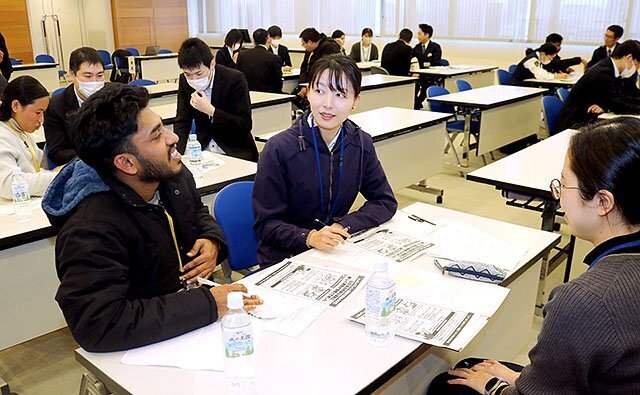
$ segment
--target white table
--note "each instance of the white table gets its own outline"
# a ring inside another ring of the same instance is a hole
[[[253,127],[252,132],[255,136],[275,131],[278,132],[286,129],[291,126],[291,106],[294,96],[290,95],[279,94],[263,92],[250,91],[250,95]],[[175,122],[177,107],[177,101],[170,103],[150,106],[150,109],[160,115],[165,125],[172,129]]]
[[[13,65],[13,73],[11,74],[10,81],[21,76],[28,75],[36,79],[50,92],[52,92],[60,87],[58,71],[58,63],[37,63],[33,64],[29,64]]]
[[[435,79],[437,84],[444,87],[451,93],[458,92],[456,80],[462,79],[470,83],[474,89],[494,85],[496,80],[496,74],[497,66],[465,65],[452,65],[448,66],[437,66],[413,70],[410,72],[428,76]]]
[[[345,318],[356,306],[357,298],[350,299],[342,306],[335,309],[328,308],[298,339],[264,332],[256,348],[256,394],[341,394],[368,393],[378,390],[386,394],[409,393],[423,393],[425,387],[432,377],[446,369],[446,362],[470,355],[490,355],[497,358],[514,358],[528,343],[533,314],[540,258],[558,242],[559,237],[550,233],[474,216],[420,203],[408,207],[409,212],[437,221],[445,218],[463,221],[507,241],[528,246],[528,251],[518,270],[506,279],[504,285],[513,289],[503,305],[471,344],[460,353],[454,353],[398,337],[391,346],[384,348],[373,347],[366,342],[363,327]],[[209,394],[214,388],[217,395],[227,393],[223,373],[215,371],[192,371],[175,368],[128,366],[119,363],[124,352],[104,353],[90,353],[78,348],[75,358],[102,382],[112,394],[172,394],[176,393]],[[408,264],[406,269],[419,268],[438,272],[430,258],[424,256]],[[269,273],[268,269],[251,277],[253,283]],[[410,371],[402,371],[412,363],[418,363]],[[340,266],[323,261],[317,261],[318,264]],[[390,386],[380,390],[388,381]]]
[[[571,73],[568,78],[547,80],[533,78],[527,79],[523,81],[525,85],[530,86],[543,88],[556,89],[562,87],[569,89],[573,87],[577,82],[584,74],[582,73]]]
[[[360,102],[353,112],[353,114],[379,108],[390,106],[399,108],[414,109],[415,84],[418,79],[415,77],[407,77],[375,74],[362,77],[362,89]]]
[[[133,70],[138,70],[140,78],[151,80],[156,82],[166,80],[177,80],[181,72],[182,72],[178,65],[177,59],[178,55],[177,53],[173,53],[169,54],[147,55],[132,56],[128,57],[129,69],[133,74]]]
[[[300,68],[292,68],[291,71],[285,72],[283,70],[283,86],[282,90],[286,93],[290,93],[299,85]]]
[[[7,348],[66,326],[60,310],[54,299],[59,283],[55,269],[55,246],[56,232],[50,225],[43,210],[39,207],[33,210],[33,220],[25,224],[16,222],[15,216],[0,215],[0,319],[3,324],[0,339],[0,350]],[[204,173],[202,178],[196,180],[196,185],[204,203],[212,210],[212,204],[216,193],[225,186],[236,181],[252,180],[255,175],[257,167],[256,163],[226,156],[220,155],[225,164],[213,170]]]
[[[553,233],[555,220],[559,206],[559,201],[553,199],[550,190],[550,183],[552,179],[560,177],[570,138],[575,131],[566,130],[522,150],[467,174],[467,179],[476,182],[492,185],[503,191],[509,205],[541,212],[542,220],[541,229]],[[566,257],[567,261],[564,279],[566,283],[569,279],[575,241],[573,235],[568,244],[560,249],[560,252],[550,259],[545,272],[549,272],[555,269]]]
[[[153,85],[143,86],[148,90],[150,98],[149,106],[154,106],[166,104],[173,104],[177,103],[178,83],[172,82],[166,82]]]
[[[600,115],[599,114],[598,119],[604,120],[608,120],[617,118],[622,117],[627,117],[640,118],[640,114],[622,114],[608,113],[604,113]]]
[[[476,147],[476,155],[483,155],[508,144],[537,133],[540,127],[541,102],[540,97],[548,90],[544,89],[499,85],[485,87],[451,94],[428,98],[428,102],[435,102],[457,107],[465,112],[465,123],[463,156],[468,167],[470,139],[470,129],[472,113],[480,110],[480,123],[478,139]]]

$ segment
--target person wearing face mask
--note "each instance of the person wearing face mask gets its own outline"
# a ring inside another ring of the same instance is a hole
[[[267,30],[270,40],[269,50],[280,57],[283,66],[292,67],[292,63],[288,49],[285,45],[281,44],[282,32],[281,28],[277,25],[273,25]]]
[[[70,114],[75,111],[93,94],[103,88],[105,83],[104,68],[101,57],[95,49],[88,47],[82,47],[71,52],[69,60],[69,74],[74,82],[61,93],[52,98],[49,106],[45,115],[44,128],[48,151],[48,156],[51,161],[58,165],[66,164],[76,156],[74,140],[74,131],[70,124]]]
[[[347,119],[359,103],[362,77],[357,65],[351,58],[336,53],[319,59],[310,70],[309,109],[300,116],[292,127],[272,137],[265,146],[259,161],[252,198],[255,217],[254,230],[259,239],[258,260],[262,268],[311,248],[329,250],[345,242],[351,233],[376,226],[390,219],[397,209],[397,202],[376,154],[371,136]],[[360,192],[367,202],[355,212],[349,210]]]
[[[331,38],[340,46],[340,50],[341,54],[346,56],[346,50],[344,49],[345,39],[346,41],[346,36],[344,32],[338,29],[339,30],[336,30],[332,33]]]
[[[29,186],[31,196],[41,196],[55,177],[58,169],[51,171],[45,170],[46,161],[43,155],[43,151],[39,149],[30,135],[42,125],[45,111],[49,103],[49,93],[36,79],[30,76],[21,76],[9,82],[0,99],[0,197],[6,199],[12,199],[11,186],[13,168],[20,167]]]
[[[599,63],[602,59],[609,58],[620,44],[619,43],[620,38],[623,36],[624,30],[622,26],[616,25],[610,25],[607,29],[604,35],[604,44],[593,51],[591,60],[587,64],[587,69]]]
[[[558,124],[559,131],[584,125],[597,119],[598,115],[604,112],[612,112],[620,114],[640,114],[640,98],[625,95],[623,87],[627,79],[631,79],[636,73],[640,60],[640,47],[636,41],[628,40],[618,46],[610,58],[606,58],[587,70],[583,77],[579,79],[570,92],[559,115]]]
[[[510,83],[512,85],[522,86],[524,80],[532,78],[547,80],[566,78],[568,75],[564,73],[552,73],[544,69],[544,65],[549,65],[558,52],[558,48],[551,43],[545,43],[536,50],[532,52],[519,62],[514,72],[511,76]]]
[[[373,36],[373,32],[371,28],[363,28],[361,36],[361,41],[354,44],[351,48],[349,56],[357,62],[369,62],[373,61],[378,60],[378,49],[376,45],[372,43]]]
[[[238,52],[241,47],[243,43],[243,39],[240,30],[236,29],[231,29],[225,37],[224,42],[224,47],[217,51],[215,58],[216,64],[230,68],[236,69],[237,58]]]
[[[256,162],[258,158],[258,152],[251,131],[252,127],[251,106],[247,80],[242,72],[219,65],[214,60],[210,50],[205,42],[197,38],[190,38],[183,42],[178,53],[178,64],[182,71],[179,80],[177,108],[174,130],[179,137],[178,150],[184,153],[193,121],[198,140],[203,149],[218,153]]]

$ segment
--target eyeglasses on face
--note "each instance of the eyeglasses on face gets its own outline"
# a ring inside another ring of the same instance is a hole
[[[562,189],[579,189],[579,187],[577,186],[569,186],[563,185],[559,179],[553,179],[550,184],[550,189],[552,196],[555,200],[559,200],[560,198]]]

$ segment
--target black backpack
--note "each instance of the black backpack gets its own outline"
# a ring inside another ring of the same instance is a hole
[[[133,80],[134,75],[129,72],[128,61],[128,57],[133,55],[130,51],[119,49],[114,51],[112,55],[112,63],[114,68],[111,74],[110,81],[115,82],[126,84]]]

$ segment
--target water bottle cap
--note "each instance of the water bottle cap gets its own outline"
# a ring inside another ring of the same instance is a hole
[[[239,309],[243,308],[244,303],[243,302],[243,294],[240,292],[232,292],[228,294],[227,299],[227,307],[230,309]]]
[[[189,133],[189,140],[191,141],[195,141],[197,139],[197,135],[195,133],[191,133],[190,135]]]
[[[386,272],[388,269],[388,265],[386,260],[379,260],[374,262],[374,271],[377,272]]]
[[[12,173],[15,174],[22,174],[22,169],[18,166],[14,166],[12,170]]]

